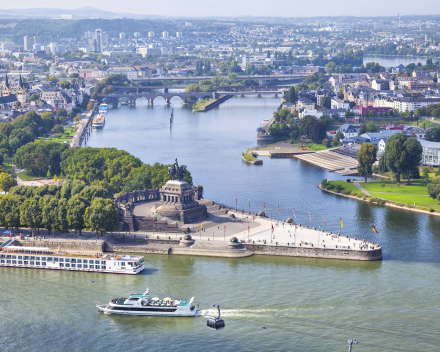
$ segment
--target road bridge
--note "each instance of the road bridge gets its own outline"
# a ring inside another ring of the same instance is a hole
[[[279,94],[284,94],[283,90],[277,90],[261,91],[258,90],[254,91],[228,92],[174,92],[163,93],[159,92],[141,93],[124,93],[102,94],[98,95],[98,99],[101,101],[111,102],[115,106],[122,99],[129,100],[131,105],[136,106],[136,100],[140,98],[146,98],[148,101],[148,105],[152,106],[155,99],[161,96],[165,101],[165,105],[169,105],[171,98],[176,97],[181,98],[184,104],[189,102],[189,100],[196,100],[208,98],[218,99],[220,95],[238,95],[242,96],[249,95],[255,95],[259,96],[272,94],[276,97]]]
[[[269,85],[265,86],[231,86],[219,87],[222,91],[226,92],[233,91],[255,91],[274,90],[274,91],[285,88],[290,88],[291,86]],[[136,90],[136,93],[139,93],[139,90],[148,89],[163,89],[163,93],[168,93],[170,89],[184,89],[188,86],[136,86],[132,85],[130,86],[114,86],[115,90],[120,91],[118,90],[125,91],[132,90]]]
[[[238,75],[237,79],[241,80],[248,79],[258,81],[260,86],[265,86],[267,81],[272,80],[289,79],[300,78],[304,78],[308,77],[311,73],[293,73],[295,74],[272,75]],[[208,76],[174,77],[164,77],[161,76],[157,77],[150,77],[146,78],[132,79],[133,82],[144,82],[167,81],[188,81],[200,83],[200,81],[205,80],[209,80],[217,76]]]

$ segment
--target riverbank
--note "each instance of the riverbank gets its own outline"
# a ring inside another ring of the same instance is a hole
[[[263,161],[260,159],[256,158],[254,154],[249,150],[247,150],[242,156],[243,161],[250,164],[261,165],[263,164]]]
[[[346,193],[325,189],[320,183],[318,186],[322,191],[339,196],[365,202],[372,204],[389,207],[402,210],[405,210],[421,214],[432,215],[440,217],[440,211],[431,211],[426,208],[408,204],[396,202],[392,202],[382,198],[373,196],[369,196],[364,193],[360,193],[352,192]]]
[[[194,112],[206,112],[218,106],[222,103],[231,98],[233,97],[230,95],[225,95],[223,96],[222,96],[217,99],[211,99],[200,101],[197,102],[192,110]]]

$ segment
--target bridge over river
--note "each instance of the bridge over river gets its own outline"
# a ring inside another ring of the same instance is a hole
[[[112,104],[117,105],[121,99],[122,100],[130,101],[130,105],[136,106],[136,100],[140,98],[146,98],[148,101],[148,105],[152,106],[155,99],[161,96],[165,101],[165,105],[170,105],[171,98],[178,97],[182,99],[183,105],[189,102],[207,98],[217,99],[223,95],[227,95],[232,96],[237,95],[241,96],[250,95],[256,95],[258,96],[271,94],[277,97],[279,94],[284,95],[284,90],[270,90],[266,91],[254,90],[256,91],[224,92],[166,92],[156,92],[134,93],[122,93],[104,94],[100,94],[98,99]]]

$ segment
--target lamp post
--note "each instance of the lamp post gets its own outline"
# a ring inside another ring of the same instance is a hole
[[[352,345],[354,344],[358,344],[359,342],[359,341],[355,339],[351,339],[347,341],[349,345],[349,349],[348,352],[352,352]]]

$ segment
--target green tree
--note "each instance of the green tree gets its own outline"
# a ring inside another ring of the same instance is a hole
[[[89,101],[91,102],[88,102],[87,106],[87,110],[92,110],[94,106],[93,102]]]
[[[370,110],[368,114],[369,117],[372,118],[375,116],[374,111],[372,110]]]
[[[80,122],[82,119],[81,115],[79,114],[75,116],[73,120],[76,122]]]
[[[9,190],[13,187],[17,186],[17,182],[15,178],[9,174],[2,172],[4,173],[0,173],[0,190],[4,192],[9,192]]]
[[[60,83],[60,87],[64,89],[69,89],[71,85],[70,81],[64,80]]]
[[[379,131],[379,127],[372,121],[370,121],[366,126],[366,132],[369,133],[377,132]]]
[[[376,160],[377,150],[373,144],[369,143],[364,143],[361,147],[357,155],[358,164],[357,168],[360,175],[364,176],[365,183],[367,181],[367,177],[372,171],[372,166]]]
[[[426,135],[426,139],[429,141],[438,142],[440,141],[440,127],[434,127],[428,131]]]
[[[318,121],[318,122],[315,123],[311,129],[309,138],[311,138],[315,143],[320,144],[322,143],[323,139],[325,139],[326,135],[326,128],[324,123]]]
[[[200,92],[201,90],[198,84],[196,83],[192,83],[190,84],[185,88],[185,92]]]
[[[396,133],[388,139],[385,148],[385,156],[386,162],[388,169],[395,173],[397,183],[400,183],[400,176],[406,168],[406,157],[403,153],[404,153],[404,144],[407,139],[403,133]]]
[[[63,198],[58,200],[58,207],[56,215],[56,223],[55,228],[59,233],[63,233],[64,234],[68,233],[69,226],[67,218],[67,200]]]
[[[70,199],[67,204],[67,219],[69,228],[79,232],[79,236],[81,236],[81,233],[85,226],[84,219],[85,211],[89,205],[89,201],[85,198],[84,198],[77,194]]]
[[[32,237],[34,237],[35,229],[40,228],[42,224],[42,215],[41,208],[39,203],[40,197],[33,197],[25,200],[20,206],[20,218],[22,225],[26,226],[30,228],[32,232]]]
[[[63,122],[63,120],[66,121],[68,114],[66,110],[67,109],[61,108],[57,110],[56,115],[56,116],[58,120]]]
[[[16,228],[17,232],[19,227],[21,223],[20,216],[20,207],[23,201],[24,201],[24,197],[17,195],[7,195],[9,196],[4,196],[0,198],[1,199],[0,204],[0,208],[6,228]]]
[[[64,133],[64,127],[60,125],[55,125],[53,129],[54,133]]]
[[[420,142],[414,138],[410,138],[405,141],[403,145],[405,162],[407,171],[407,184],[410,184],[410,178],[412,170],[420,165],[422,158],[423,149]]]
[[[430,196],[435,199],[440,200],[440,176],[437,176],[429,183],[427,187],[427,191]]]
[[[119,223],[119,214],[115,204],[112,200],[109,199],[95,198],[89,207],[87,207],[84,216],[84,221],[87,227],[91,228],[96,233],[98,239],[98,233],[102,235],[105,233],[114,231],[118,229]]]
[[[58,199],[56,197],[49,195],[44,195],[40,200],[40,204],[42,220],[42,224],[48,231],[49,236],[51,232],[57,225],[58,203]]]
[[[283,97],[286,102],[296,103],[298,98],[297,99],[296,93],[294,87],[291,87],[284,95]]]
[[[16,100],[15,106],[15,110],[19,109],[21,106],[21,102],[17,101]]]
[[[321,98],[321,106],[327,109],[330,109],[331,107],[331,101],[330,97],[324,96],[325,97]]]
[[[365,123],[361,123],[359,133],[359,135],[361,135],[367,132],[367,128]]]

